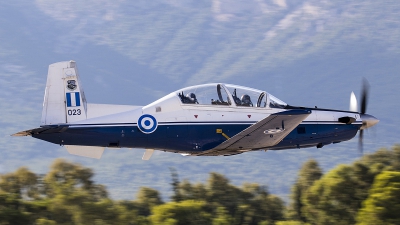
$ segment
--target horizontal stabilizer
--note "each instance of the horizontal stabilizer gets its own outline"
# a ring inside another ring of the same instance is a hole
[[[142,160],[149,160],[154,152],[154,149],[146,149],[146,150],[142,158]]]
[[[31,136],[34,131],[39,129],[41,128],[35,128],[37,129],[32,129],[18,132],[18,133],[13,134],[10,136]]]
[[[88,146],[67,145],[66,145],[65,146],[67,150],[70,154],[75,155],[91,158],[100,159],[103,153],[105,148],[104,147]]]
[[[55,125],[53,126],[46,126],[28,130],[22,131],[19,132],[11,135],[12,136],[31,136],[34,134],[38,134],[55,133],[59,133],[63,132],[68,129],[68,125]]]

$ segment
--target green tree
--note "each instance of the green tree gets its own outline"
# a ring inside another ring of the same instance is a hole
[[[279,197],[270,194],[265,186],[262,186],[258,184],[244,184],[241,190],[243,192],[242,197],[242,205],[245,204],[250,206],[248,211],[247,209],[247,214],[251,213],[252,216],[245,216],[248,218],[247,221],[248,224],[258,224],[263,221],[266,221],[272,224],[276,221],[282,220],[283,218],[284,203]]]
[[[380,149],[374,153],[365,155],[359,160],[355,163],[360,163],[370,168],[372,174],[375,176],[379,174],[383,171],[388,171],[386,170],[395,171],[400,171],[400,145],[394,145],[391,150],[384,148]]]
[[[31,199],[35,199],[39,198],[38,176],[27,169],[27,168],[23,167],[12,173],[5,174],[0,176],[0,189],[7,193],[16,194],[18,198]]]
[[[162,205],[156,206],[152,208],[152,214],[150,217],[151,222],[154,224],[163,224],[186,225],[204,225],[211,224],[212,221],[211,216],[205,209],[205,202],[198,202],[191,200],[185,200],[187,201],[176,202],[172,202],[166,203]]]
[[[126,224],[143,225],[147,225],[151,224],[147,216],[139,215],[138,210],[139,212],[138,207],[136,203],[131,201],[121,201],[117,203],[116,202],[115,209],[117,210],[117,214],[118,216],[117,221],[119,221],[119,224]],[[117,224],[116,221],[115,224]]]
[[[301,169],[299,170],[298,177],[295,183],[292,187],[291,194],[291,203],[289,209],[288,216],[290,219],[302,221],[303,222],[307,222],[306,216],[304,214],[303,210],[304,204],[302,199],[304,195],[308,192],[310,187],[314,184],[314,182],[320,179],[322,175],[322,171],[318,164],[317,160],[311,159],[304,163]]]
[[[23,167],[15,171],[15,172],[4,174],[0,176],[0,224],[27,224],[34,220],[37,216],[37,207],[35,207],[35,204],[32,204],[31,200],[38,200],[40,197],[40,192],[38,182],[38,176],[27,169],[27,168]]]
[[[306,225],[309,223],[304,223],[300,221],[288,220],[290,221],[279,221],[274,224],[276,225]]]
[[[182,200],[181,194],[180,191],[180,182],[179,178],[178,173],[175,168],[171,167],[170,166],[171,177],[172,179],[171,184],[173,191],[174,194],[171,197],[172,200],[176,202],[178,202]]]
[[[157,190],[146,187],[141,187],[138,192],[136,198],[135,203],[137,203],[136,207],[138,211],[139,215],[148,216],[151,212],[151,208],[163,204],[163,202],[158,191]]]
[[[20,225],[29,224],[31,220],[30,215],[29,213],[24,210],[24,205],[22,201],[17,194],[6,193],[0,190],[0,224],[11,224]]]
[[[400,224],[400,172],[385,171],[377,176],[370,191],[368,198],[363,202],[363,207],[358,213],[357,220],[359,225],[380,224],[386,224],[391,225]]]
[[[305,217],[307,222],[314,224],[355,224],[357,213],[362,206],[362,202],[369,196],[369,191],[373,183],[376,176],[384,171],[394,171],[399,170],[400,156],[400,146],[396,145],[391,150],[385,149],[381,149],[374,153],[366,155],[356,161],[351,165],[340,165],[330,171],[321,178],[315,182],[301,198],[299,202],[303,204],[303,208],[301,211]],[[295,185],[292,190],[294,190],[293,196],[299,196],[301,192],[299,187]],[[292,219],[299,220],[295,217],[288,217]],[[292,206],[292,210],[296,208]]]
[[[233,220],[227,212],[227,210],[223,207],[218,207],[216,210],[216,215],[213,219],[212,221],[212,225],[231,225],[233,222]]]
[[[108,194],[104,186],[95,184],[92,179],[94,174],[91,169],[82,166],[78,164],[71,163],[63,160],[57,160],[52,164],[50,172],[44,178],[44,192],[47,197],[47,206],[46,215],[42,216],[43,219],[54,220],[58,224],[118,224],[118,209],[114,202],[108,198]]]
[[[283,211],[284,205],[281,199],[273,195],[269,194],[266,187],[255,184],[245,184],[242,188],[230,184],[230,181],[223,175],[216,173],[211,173],[206,184],[191,184],[188,180],[184,180],[177,185],[173,196],[178,196],[182,200],[189,200],[205,202],[205,210],[213,215],[217,215],[213,223],[224,223],[222,218],[226,217],[229,218],[229,224],[252,224],[256,225],[262,221],[267,221],[272,223],[283,218]]]
[[[182,180],[184,181],[180,182],[178,187],[177,188],[177,192],[181,200],[190,200],[203,201],[207,201],[207,190],[204,184],[200,183],[194,184],[191,183],[187,180]],[[173,201],[177,197],[172,197]]]
[[[44,178],[46,194],[49,198],[55,196],[59,194],[69,196],[75,193],[80,192],[84,192],[89,195],[94,200],[99,200],[103,198],[107,198],[108,194],[104,186],[102,185],[95,184],[92,179],[93,175],[93,171],[89,168],[86,168],[78,164],[71,163],[61,159],[56,159],[53,163],[49,172]]]
[[[355,198],[356,190],[352,167],[347,165],[340,165],[326,174],[322,178],[314,183],[314,184],[304,196],[302,200],[305,204],[304,209],[303,210],[308,221],[313,224],[354,224],[358,206],[357,202]]]
[[[234,215],[238,205],[239,205],[241,200],[240,195],[240,189],[230,184],[229,180],[221,174],[215,173],[210,173],[210,175],[206,185],[206,198],[207,202],[212,203],[215,210],[218,206],[222,206],[232,215]]]
[[[36,220],[36,225],[56,225],[57,223],[55,221],[46,219],[44,218],[40,218]]]

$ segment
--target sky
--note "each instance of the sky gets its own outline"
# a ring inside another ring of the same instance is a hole
[[[241,1],[226,0],[194,1],[159,0],[153,1],[96,0],[76,1],[58,1],[42,0],[30,1],[18,0],[0,4],[0,107],[0,153],[0,173],[10,172],[21,166],[26,166],[38,173],[45,173],[54,159],[63,158],[93,168],[96,173],[95,180],[107,185],[113,197],[119,199],[132,199],[139,186],[149,186],[161,190],[165,198],[170,192],[170,176],[168,168],[175,167],[181,177],[196,181],[206,181],[209,172],[214,171],[225,174],[236,184],[247,182],[257,182],[267,185],[272,192],[284,196],[288,194],[291,185],[301,164],[309,158],[316,158],[326,170],[342,163],[349,163],[358,158],[357,138],[345,143],[325,146],[321,149],[305,149],[262,153],[258,152],[229,157],[183,157],[177,154],[158,152],[147,162],[140,161],[144,150],[107,150],[101,160],[87,159],[69,155],[63,147],[26,137],[18,138],[9,136],[19,131],[39,127],[48,65],[57,61],[76,60],[87,99],[89,103],[146,105],[169,93],[185,86],[213,82],[224,82],[266,90],[289,104],[348,110],[351,90],[359,96],[363,77],[368,78],[371,90],[367,112],[382,120],[377,126],[367,131],[364,140],[364,148],[367,153],[398,143],[399,123],[399,94],[396,90],[399,84],[400,24],[399,10],[400,4],[396,1],[315,1],[263,0]]]

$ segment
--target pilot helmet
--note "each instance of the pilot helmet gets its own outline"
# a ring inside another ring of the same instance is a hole
[[[196,101],[196,95],[193,93],[189,93],[185,96],[188,98],[192,101]]]
[[[241,100],[243,104],[251,104],[251,100],[249,95],[245,94],[243,96],[242,94]]]

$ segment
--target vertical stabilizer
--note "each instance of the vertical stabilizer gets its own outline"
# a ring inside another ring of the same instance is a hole
[[[49,67],[45,92],[42,115],[41,124],[46,125],[70,123],[73,122],[86,119],[87,109],[87,104],[83,89],[80,81],[75,61],[67,61],[65,62],[60,62],[52,64]]]

